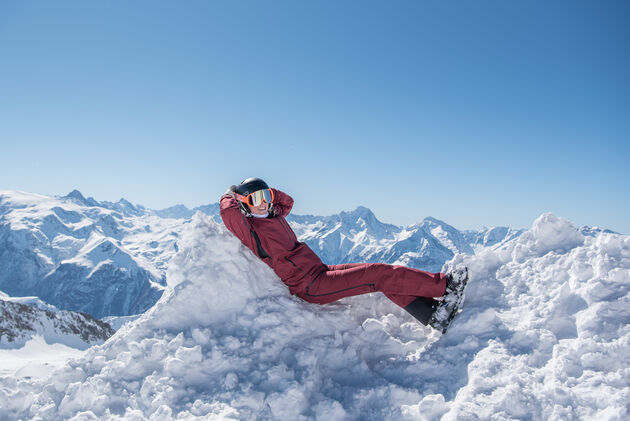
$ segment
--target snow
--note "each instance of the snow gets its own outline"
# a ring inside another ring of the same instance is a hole
[[[93,345],[105,342],[114,332],[110,326],[86,314],[59,310],[53,306],[46,304],[34,297],[7,297],[6,294],[0,293],[0,349],[19,349],[35,337],[41,337],[49,344],[60,344],[77,349],[86,349]]]
[[[29,297],[11,297],[0,290],[0,300],[18,303],[26,305],[32,306],[41,310],[46,310],[56,312],[59,310],[57,308],[51,305],[44,302],[38,298],[33,296]]]
[[[85,351],[58,343],[48,344],[42,336],[36,335],[26,342],[24,346],[18,349],[0,349],[0,376],[6,376],[20,378],[45,379],[56,369],[64,366],[70,358],[79,358]]]
[[[110,325],[114,330],[118,330],[124,325],[133,321],[137,320],[141,315],[140,313],[139,315],[123,316],[110,316],[102,318],[102,320]]]
[[[97,202],[91,198],[86,200],[77,190],[62,199],[15,191],[0,190],[0,268],[0,289],[12,295],[35,295],[60,308],[88,312],[97,317],[108,315],[127,315],[141,312],[153,305],[162,292],[168,262],[176,252],[176,242],[185,222],[179,220],[163,219],[121,200],[117,203]],[[125,294],[125,299],[118,299]]]
[[[473,253],[472,245],[466,243],[464,235],[451,226],[433,218],[427,218],[420,224],[414,224],[404,228],[380,222],[369,209],[359,206],[353,211],[324,217],[308,215],[290,215],[287,219],[300,240],[308,245],[328,264],[335,264],[359,262],[377,262],[395,264],[401,264],[432,271],[439,271],[444,263],[453,257],[453,252]],[[477,241],[477,232],[467,235],[473,241]],[[424,243],[423,249],[417,248]],[[435,235],[430,231],[435,228]]]
[[[488,249],[474,257],[457,256],[451,264],[462,263],[469,265],[476,281],[470,284],[465,311],[449,334],[441,342],[453,345],[449,355],[458,351],[465,356],[463,343],[475,333],[474,356],[463,357],[467,370],[467,381],[459,388],[443,419],[466,419],[476,414],[479,418],[590,419],[625,419],[628,415],[630,395],[630,236],[603,234],[593,237],[585,237],[567,221],[545,213],[533,223],[532,228],[515,240],[495,249]]]
[[[349,299],[321,307],[290,296],[275,274],[220,225],[198,212],[185,228],[178,243],[179,251],[169,263],[166,292],[154,307],[135,320],[125,324],[107,343],[89,349],[80,359],[70,361],[47,378],[0,377],[0,419],[249,419],[331,420],[590,419],[620,420],[628,418],[630,395],[630,236],[601,232],[585,235],[564,219],[545,213],[519,237],[477,251],[477,255],[456,254],[444,269],[463,263],[472,270],[464,310],[444,337],[423,326],[378,293]]]

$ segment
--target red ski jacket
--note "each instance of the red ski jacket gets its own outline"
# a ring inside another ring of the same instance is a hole
[[[312,249],[302,242],[298,241],[295,234],[285,219],[293,207],[293,199],[287,194],[272,188],[274,196],[273,210],[270,216],[266,218],[247,217],[241,213],[237,201],[229,194],[224,194],[220,200],[220,214],[224,224],[231,232],[257,256],[273,269],[280,278],[289,288],[291,294],[302,293],[317,275],[326,269],[326,267]],[[260,248],[257,243],[256,237],[258,237]]]

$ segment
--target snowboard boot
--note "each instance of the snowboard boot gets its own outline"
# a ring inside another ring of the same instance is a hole
[[[435,329],[445,334],[453,319],[457,314],[464,300],[464,291],[469,277],[467,267],[459,267],[446,275],[446,288],[445,293],[431,316],[428,324]]]
[[[421,323],[424,325],[428,325],[431,317],[440,302],[440,301],[434,299],[429,297],[418,297],[412,302],[404,308],[404,309]]]

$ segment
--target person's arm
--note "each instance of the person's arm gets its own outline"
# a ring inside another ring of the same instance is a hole
[[[272,188],[273,193],[274,197],[273,204],[273,210],[276,216],[281,216],[286,217],[290,212],[293,206],[294,201],[289,195],[279,190]]]
[[[237,201],[234,196],[232,187],[221,196],[220,201],[220,214],[224,224],[230,231],[242,241],[246,238],[246,234],[243,222],[243,216],[241,212]]]

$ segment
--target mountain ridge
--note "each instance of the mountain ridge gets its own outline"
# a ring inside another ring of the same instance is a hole
[[[11,298],[0,292],[0,348],[19,348],[36,335],[40,335],[49,343],[61,343],[79,349],[85,349],[96,344],[101,344],[115,333],[109,324],[94,318],[88,314],[84,313],[60,310],[34,297]]]
[[[177,252],[180,234],[195,212],[201,212],[220,222],[218,203],[200,206],[192,210],[180,205],[156,211],[134,204],[123,198],[116,202],[99,202],[75,189],[65,196],[53,197],[13,191],[0,191],[0,247],[0,266],[6,270],[0,274],[0,290],[16,296],[35,295],[62,309],[88,312],[96,317],[125,316],[141,313],[152,306],[163,292],[170,258]],[[381,222],[369,208],[361,205],[352,210],[326,216],[300,215],[289,214],[287,220],[300,240],[306,243],[328,264],[363,262],[377,262],[405,265],[435,272],[440,271],[444,263],[458,253],[473,254],[478,243],[500,243],[509,235],[515,238],[521,231],[506,228],[494,231],[491,240],[484,232],[463,232],[434,217],[428,217],[417,223],[405,227]]]

